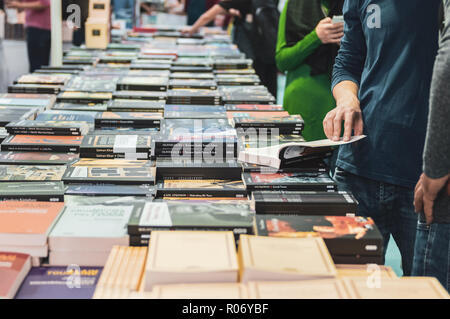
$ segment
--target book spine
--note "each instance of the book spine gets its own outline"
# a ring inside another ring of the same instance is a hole
[[[1,150],[4,151],[21,151],[40,152],[44,152],[67,153],[78,153],[79,151],[79,146],[59,145],[51,145],[47,146],[39,145],[20,145],[2,144],[1,146]]]
[[[66,131],[68,130],[63,131],[45,130],[46,131],[34,130],[21,130],[11,129],[7,132],[11,135],[45,135],[66,136],[82,136],[81,132],[77,131]]]
[[[222,197],[226,197],[243,198],[247,196],[247,190],[233,190],[235,189],[227,190],[222,190],[200,189],[170,189],[158,188],[156,193],[156,197],[175,197],[198,198],[205,198]]]
[[[0,195],[0,201],[29,201],[33,202],[37,201],[50,202],[64,202],[64,195],[62,194],[57,195],[53,194],[49,194],[47,195],[43,194],[29,195],[22,195],[16,194],[18,195]]]

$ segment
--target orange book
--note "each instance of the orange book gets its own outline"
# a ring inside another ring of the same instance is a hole
[[[29,255],[16,253],[0,252],[0,299],[4,298],[13,299],[22,282],[25,278],[31,268],[31,259]]]
[[[43,246],[47,244],[47,236],[62,210],[65,204],[61,202],[36,202],[14,201],[2,201],[0,204],[0,245],[5,246]]]

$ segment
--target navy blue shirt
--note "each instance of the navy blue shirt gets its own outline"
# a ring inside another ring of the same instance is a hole
[[[432,72],[438,46],[438,11],[441,0],[346,0],[344,6],[345,32],[335,64],[333,74],[332,87],[342,81],[348,80],[359,84],[359,96],[364,124],[364,133],[368,138],[356,143],[340,147],[337,166],[354,174],[378,181],[406,187],[414,187],[422,171],[422,159],[427,123],[429,96]]]

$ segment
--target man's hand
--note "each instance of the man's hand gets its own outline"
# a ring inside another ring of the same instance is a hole
[[[186,34],[190,36],[191,36],[195,33],[192,27],[186,27],[182,29],[181,32],[181,33]]]
[[[239,10],[231,8],[228,11],[228,13],[232,16],[241,18],[241,14]]]
[[[415,188],[414,201],[415,211],[418,213],[423,211],[425,215],[427,224],[431,224],[433,220],[433,208],[434,202],[437,196],[441,190],[445,187],[449,180],[449,175],[442,178],[436,179],[432,179],[428,177],[424,172],[420,178]]]
[[[5,3],[7,8],[15,9],[19,9],[21,8],[21,4],[20,1],[8,1]]]
[[[332,19],[329,17],[322,19],[319,23],[316,28],[316,32],[319,38],[323,44],[334,43],[339,45],[341,40],[344,35],[344,23],[332,23]]]
[[[350,140],[353,129],[355,137],[363,134],[363,122],[362,113],[360,107],[360,103],[357,96],[358,92],[358,88],[357,84],[351,81],[342,81],[335,86],[333,90],[333,94],[335,98],[337,106],[326,115],[323,121],[324,134],[331,140],[336,141],[340,140],[342,121],[344,121],[344,133],[343,140],[347,142]]]

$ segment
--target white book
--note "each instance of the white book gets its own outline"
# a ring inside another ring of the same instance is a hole
[[[238,160],[242,162],[272,167],[279,169],[283,159],[290,159],[307,155],[315,152],[319,152],[323,148],[327,148],[356,142],[366,137],[364,134],[359,136],[354,136],[348,141],[342,141],[342,137],[340,141],[333,141],[328,139],[306,142],[296,142],[286,143],[260,148],[249,148],[239,153]]]

